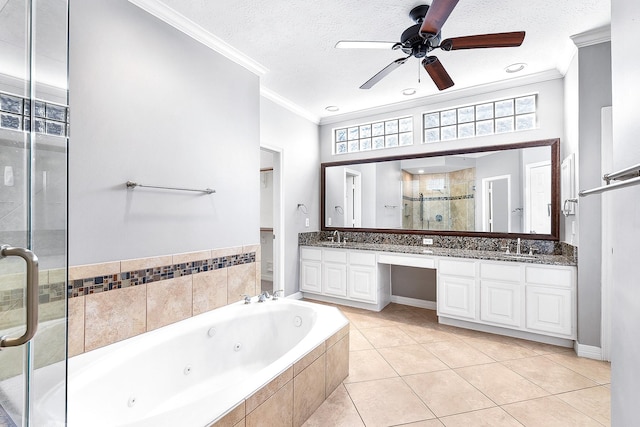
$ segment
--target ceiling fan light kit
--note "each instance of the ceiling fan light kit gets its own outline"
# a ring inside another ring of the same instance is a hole
[[[369,89],[398,67],[406,62],[411,56],[422,60],[422,65],[440,91],[444,90],[453,86],[454,82],[438,58],[428,54],[433,50],[439,48],[444,51],[485,48],[512,47],[520,46],[524,40],[525,35],[524,31],[476,35],[450,38],[441,42],[441,29],[455,7],[459,0],[433,0],[431,5],[421,5],[414,8],[409,12],[409,16],[416,24],[406,29],[402,34],[399,43],[389,42],[359,41],[340,41],[336,44],[336,48],[373,48],[401,50],[408,56],[394,61],[376,74],[359,88],[364,89]],[[506,72],[516,72],[522,69]]]

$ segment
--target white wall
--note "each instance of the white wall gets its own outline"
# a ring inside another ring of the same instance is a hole
[[[556,138],[562,138],[564,134],[563,112],[564,106],[563,80],[559,77],[547,81],[522,85],[518,80],[511,82],[514,86],[507,89],[493,89],[490,84],[480,93],[470,90],[455,92],[442,102],[436,97],[411,102],[418,106],[406,107],[391,106],[381,112],[377,110],[375,114],[362,113],[358,115],[351,114],[345,117],[337,116],[323,121],[320,127],[321,162],[340,161],[440,151],[461,148],[502,144]],[[427,144],[422,144],[422,114],[431,111],[524,95],[538,93],[538,128],[533,130]],[[414,123],[414,144],[410,146],[337,155],[332,155],[333,129],[353,125],[412,114]]]
[[[638,364],[640,357],[640,343],[638,339],[638,328],[640,324],[640,290],[639,286],[640,268],[638,261],[638,241],[640,237],[640,186],[612,191],[614,219],[612,226],[614,249],[613,257],[612,336],[612,426],[636,426],[640,417],[638,401],[640,394],[640,371]],[[637,140],[640,133],[640,122],[637,117],[637,101],[640,97],[640,81],[637,74],[640,69],[640,57],[637,53],[637,41],[640,37],[640,3],[636,0],[612,0],[612,56],[614,169],[617,170],[640,163],[640,145]]]
[[[74,265],[259,243],[259,78],[124,0],[86,0],[72,3],[70,11],[70,102],[72,126],[69,156],[69,264]],[[213,195],[145,189],[125,190],[126,180],[152,185],[216,189]]]
[[[260,134],[261,144],[281,149],[283,161],[281,168],[284,190],[282,196],[284,200],[284,220],[285,226],[283,242],[284,248],[284,270],[282,275],[284,282],[285,294],[289,295],[298,291],[299,274],[298,269],[298,232],[319,231],[320,203],[320,175],[318,141],[318,128],[316,124],[297,115],[263,97],[260,100]],[[308,214],[297,209],[297,204],[306,204]],[[310,227],[305,227],[305,218],[309,219]]]

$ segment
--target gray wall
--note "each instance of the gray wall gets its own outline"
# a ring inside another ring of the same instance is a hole
[[[638,401],[640,394],[640,371],[637,364],[640,359],[640,343],[638,339],[638,328],[640,324],[640,292],[638,286],[640,267],[638,260],[638,240],[640,236],[640,186],[611,192],[616,221],[611,225],[614,245],[613,260],[612,331],[612,426],[636,426],[640,417]],[[640,97],[640,81],[637,74],[640,69],[640,57],[637,53],[637,41],[640,37],[640,3],[635,0],[612,0],[612,60],[614,168],[616,170],[640,163],[640,145],[637,140],[640,133],[640,122],[637,117],[637,101]]]
[[[284,202],[284,219],[285,227],[283,239],[284,251],[284,270],[283,275],[285,294],[289,295],[298,291],[299,274],[298,261],[298,232],[319,231],[320,201],[320,176],[318,140],[318,128],[316,124],[299,116],[263,97],[260,102],[260,142],[265,145],[282,149],[283,162],[281,169],[284,186],[283,196]],[[307,206],[307,215],[296,208],[300,202]],[[305,218],[309,218],[310,227],[305,227]]]
[[[71,3],[70,17],[70,100],[72,131],[69,153],[69,263],[72,265],[259,243],[259,80],[257,76],[198,43],[124,0],[86,0]],[[215,189],[218,193],[210,195],[144,189],[126,190],[124,184],[129,179],[143,184]]]
[[[597,187],[603,184],[601,177],[605,171],[601,171],[601,111],[602,107],[611,105],[612,90],[611,85],[611,43],[608,42],[580,48],[578,54],[579,108],[579,172],[578,181],[580,190]],[[579,213],[577,217],[579,225],[581,244],[579,248],[578,281],[578,343],[585,345],[600,347],[601,323],[601,248],[602,244],[601,233],[601,209],[600,196],[581,198],[579,204]]]

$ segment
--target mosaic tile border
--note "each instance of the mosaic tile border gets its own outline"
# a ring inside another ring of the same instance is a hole
[[[69,281],[67,296],[71,298],[134,286],[156,282],[229,267],[256,262],[256,251],[239,254],[182,263],[168,265],[101,276],[80,279]]]
[[[39,304],[64,300],[67,296],[71,298],[123,288],[161,281],[234,266],[256,262],[256,251],[175,264],[100,276],[70,280],[65,290],[65,282],[58,282],[39,285]],[[19,288],[0,291],[0,313],[23,308],[25,296],[24,288]]]
[[[444,201],[459,200],[474,199],[474,194],[466,194],[468,195],[450,196],[425,197],[422,199],[426,202],[431,201]],[[421,199],[414,197],[403,196],[403,200],[406,200],[414,202],[419,202]]]

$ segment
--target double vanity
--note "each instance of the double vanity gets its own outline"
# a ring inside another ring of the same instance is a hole
[[[335,243],[324,240],[300,242],[300,290],[306,298],[377,311],[382,310],[393,298],[392,267],[403,266],[436,270],[436,302],[414,301],[435,305],[440,323],[539,341],[558,345],[571,346],[576,338],[576,267],[574,259],[563,255],[521,255],[490,250],[454,249],[427,246],[347,242]],[[416,283],[411,286],[434,286],[430,283]]]

